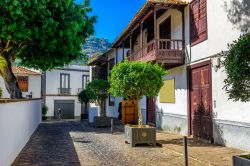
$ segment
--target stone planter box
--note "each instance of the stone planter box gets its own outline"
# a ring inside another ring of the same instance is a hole
[[[138,127],[138,125],[125,125],[125,143],[130,143],[133,148],[136,144],[151,144],[155,146],[156,144],[156,128],[148,125],[143,125],[143,127],[141,128]]]
[[[95,115],[94,120],[93,126],[96,127],[110,127],[111,125],[111,119],[113,119],[113,123],[114,125],[118,125],[119,124],[119,120],[117,118],[107,117],[100,117],[96,116]]]
[[[246,156],[233,156],[233,166],[250,166],[250,159],[247,159]]]

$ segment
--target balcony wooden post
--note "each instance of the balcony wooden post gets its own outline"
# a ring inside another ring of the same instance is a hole
[[[143,57],[143,23],[142,21],[140,26],[141,40],[141,57]]]
[[[124,53],[125,55],[124,48],[124,40],[122,43],[122,53],[123,61],[125,60],[125,56]]]
[[[185,16],[184,9],[183,7],[181,11],[182,15],[182,48],[183,54],[185,51],[185,17],[184,19]]]
[[[157,34],[157,10],[155,7],[154,12],[154,33],[155,45],[155,49],[156,55],[155,53],[156,57],[158,53],[158,42],[157,37],[158,39]]]
[[[132,57],[132,32],[130,35],[130,56],[129,60],[133,60],[131,59]]]

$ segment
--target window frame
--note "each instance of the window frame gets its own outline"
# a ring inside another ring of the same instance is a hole
[[[17,78],[16,79],[19,87],[22,92],[28,92],[29,90],[29,76],[23,76],[19,75],[15,77]],[[28,84],[26,85],[27,87],[27,89],[23,89],[23,86],[20,86],[20,82]],[[21,80],[21,78],[25,78],[27,80]]]

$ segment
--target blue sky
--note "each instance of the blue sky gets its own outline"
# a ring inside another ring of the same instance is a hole
[[[116,38],[127,25],[130,20],[132,19],[135,14],[145,2],[145,0],[90,0],[91,5],[93,9],[93,14],[98,16],[97,21],[95,25],[95,36],[99,38],[106,38],[111,42],[113,42]],[[76,0],[78,4],[79,3],[83,2],[83,0]]]

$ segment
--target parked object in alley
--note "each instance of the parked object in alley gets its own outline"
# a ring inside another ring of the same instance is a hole
[[[233,166],[249,166],[250,164],[250,154],[248,155],[242,156],[244,155],[240,156],[233,156]]]

